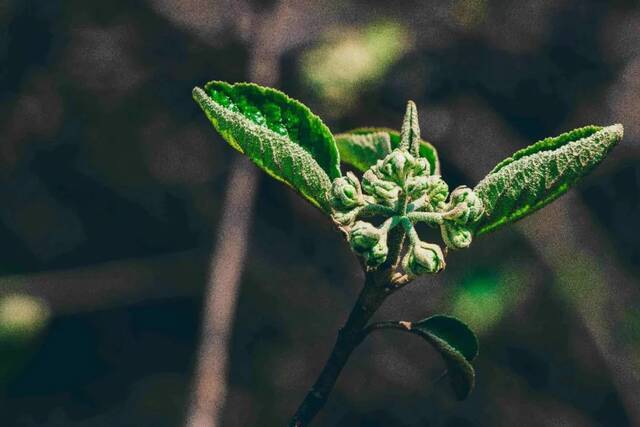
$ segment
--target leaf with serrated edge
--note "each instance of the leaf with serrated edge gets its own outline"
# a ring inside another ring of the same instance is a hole
[[[623,126],[619,124],[606,127],[589,126],[571,131],[556,137],[548,138],[531,145],[499,163],[489,174],[478,183],[474,190],[483,201],[485,212],[481,219],[474,225],[476,235],[492,231],[532,213],[559,197],[603,160],[610,151],[623,138]]]
[[[360,172],[364,172],[378,160],[384,157],[382,153],[387,154],[386,149],[381,149],[369,144],[375,141],[380,141],[380,134],[384,133],[388,134],[392,150],[399,147],[401,140],[400,133],[394,130],[386,128],[358,128],[347,132],[339,134],[335,136],[337,145],[340,152],[341,161],[353,167]],[[433,145],[421,139],[419,150],[420,156],[427,159],[434,175],[440,175],[440,166],[437,151]],[[376,135],[375,139],[362,140],[354,139],[356,135],[364,136],[369,135]]]
[[[331,186],[331,180],[341,175],[339,168],[339,156],[333,137],[321,120],[300,103],[288,97],[279,91],[249,83],[232,84],[214,81],[206,84],[204,89],[195,87],[192,95],[221,136],[234,148],[247,156],[259,167],[276,179],[292,187],[314,204],[326,212],[331,212],[327,196]]]

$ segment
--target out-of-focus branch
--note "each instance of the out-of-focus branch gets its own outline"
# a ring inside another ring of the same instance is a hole
[[[118,306],[126,305],[148,300],[196,295],[202,288],[193,284],[201,283],[206,274],[204,267],[205,263],[200,251],[187,251],[150,258],[112,261],[85,267],[55,271],[0,277],[0,296],[12,294],[26,294],[43,300],[51,310],[53,315],[62,315],[70,313],[86,312]]]
[[[543,261],[553,272],[556,280],[554,292],[562,297],[566,304],[570,306],[586,327],[599,353],[608,366],[615,385],[619,392],[632,425],[640,425],[640,405],[638,401],[640,390],[640,367],[634,362],[633,354],[626,344],[615,339],[614,329],[624,321],[622,314],[629,312],[628,301],[633,301],[634,281],[615,258],[613,249],[593,219],[589,211],[575,194],[570,193],[544,210],[545,214],[553,218],[552,222],[539,215],[519,224],[519,228]]]
[[[232,332],[240,281],[247,249],[247,244],[257,181],[257,170],[243,159],[234,162],[223,207],[223,214],[216,241],[216,249],[212,256],[209,282],[205,302],[201,341],[195,376],[194,388],[186,425],[190,427],[212,427],[220,425],[227,389],[227,367],[229,355],[229,339]],[[279,74],[279,60],[284,51],[303,40],[310,32],[306,31],[299,13],[304,10],[302,1],[284,0],[277,3],[273,11],[263,16],[253,13],[250,25],[242,21],[238,26],[251,43],[249,80],[267,86],[276,86]],[[242,16],[246,19],[248,8],[244,7]],[[248,38],[246,32],[252,31]]]
[[[226,377],[229,341],[239,290],[239,285],[246,255],[249,230],[252,214],[257,182],[256,172],[245,158],[237,158],[234,162],[228,181],[227,191],[223,206],[223,215],[217,231],[216,248],[212,256],[202,324],[202,333],[196,371],[193,396],[187,422],[188,426],[196,427],[217,426],[226,395]]]

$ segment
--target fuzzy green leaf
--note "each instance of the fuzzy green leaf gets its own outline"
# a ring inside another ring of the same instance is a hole
[[[336,135],[336,141],[342,162],[351,166],[363,173],[378,160],[382,158],[392,150],[399,147],[401,142],[401,136],[397,131],[385,128],[359,128],[340,134]],[[440,166],[437,151],[431,144],[421,139],[419,150],[420,156],[426,158],[430,164],[433,174],[440,175]],[[383,134],[387,134],[391,149],[387,148],[386,138]]]
[[[256,165],[273,177],[289,185],[314,204],[326,212],[330,212],[327,194],[331,187],[331,180],[341,175],[339,167],[339,156],[333,136],[321,120],[302,104],[288,97],[279,91],[249,83],[230,84],[225,82],[213,81],[206,84],[204,90],[197,87],[193,89],[193,97],[205,113],[215,128],[232,147],[249,157]]]
[[[518,152],[501,162],[484,178],[478,183],[474,190],[483,201],[486,214],[474,225],[476,235],[492,231],[532,213],[558,198],[602,161],[614,146],[623,138],[623,126],[618,124],[608,127],[588,126],[554,137],[544,139]]]
[[[410,151],[413,155],[417,156],[419,154],[420,136],[420,132],[417,109],[416,104],[412,101],[408,101],[405,115],[401,129],[401,136],[400,147],[404,148]]]
[[[391,152],[391,144],[388,132],[373,132],[366,134],[347,133],[336,135],[335,139],[340,153],[341,161],[352,166],[359,171],[365,171],[379,159],[383,158]]]

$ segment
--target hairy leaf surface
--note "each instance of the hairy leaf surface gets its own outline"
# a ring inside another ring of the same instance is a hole
[[[519,151],[501,162],[484,178],[478,183],[474,190],[483,201],[485,210],[483,217],[474,225],[476,235],[492,231],[532,213],[559,197],[603,160],[613,147],[623,138],[623,128],[620,124],[607,127],[587,126],[555,137],[547,138]]]
[[[358,170],[364,172],[379,159],[383,158],[391,152],[391,145],[389,133],[383,131],[381,132],[373,132],[365,134],[350,133],[338,134],[335,138],[339,150],[341,161],[352,166]]]
[[[378,160],[382,158],[392,150],[400,146],[401,140],[400,134],[395,130],[384,128],[358,128],[335,136],[342,163],[343,162],[353,167],[359,171],[364,172]],[[422,139],[419,149],[420,156],[426,158],[435,174],[440,175],[440,166],[437,152],[434,146]],[[386,144],[386,138],[384,134],[388,134],[388,140],[390,143],[390,150]]]
[[[341,175],[339,167],[339,156],[334,139],[328,128],[308,108],[277,90],[248,83],[231,84],[223,82],[214,81],[206,84],[204,89],[194,87],[193,96],[221,136],[234,148],[247,156],[259,167],[275,178],[291,186],[306,198],[326,212],[330,211],[326,195],[331,186],[331,180]]]

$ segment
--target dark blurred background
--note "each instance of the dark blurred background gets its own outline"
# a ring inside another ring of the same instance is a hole
[[[474,184],[502,158],[535,140],[587,124],[624,123],[626,137],[605,162],[576,189],[541,212],[508,229],[477,239],[469,250],[450,254],[445,274],[421,278],[387,302],[376,317],[415,320],[438,312],[456,315],[475,327],[481,342],[476,390],[467,401],[456,403],[446,381],[434,382],[445,366],[427,345],[410,336],[386,333],[371,337],[354,353],[316,426],[640,426],[640,240],[637,228],[640,206],[640,5],[637,1],[527,0],[505,1],[265,1],[161,0],[92,2],[76,0],[0,0],[0,426],[180,426],[186,418],[196,363],[204,297],[231,165],[238,156],[213,130],[190,96],[192,87],[210,80],[247,81],[262,65],[276,85],[323,117],[334,132],[364,125],[399,127],[407,98],[418,103],[423,135],[439,148],[445,178],[451,185]],[[228,426],[284,426],[320,369],[363,281],[358,263],[328,219],[284,186],[261,174],[257,187],[229,351],[228,392],[220,425]]]

